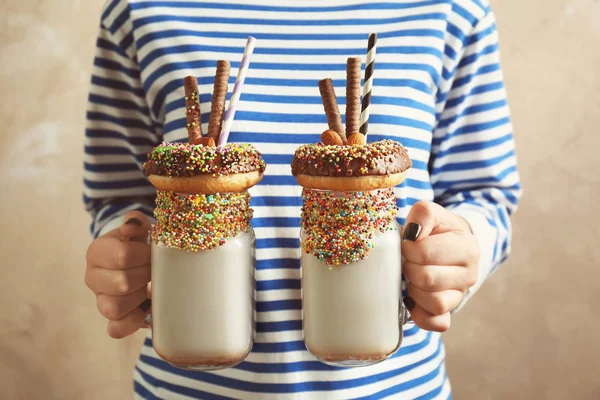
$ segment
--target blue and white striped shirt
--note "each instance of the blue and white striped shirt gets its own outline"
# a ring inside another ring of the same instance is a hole
[[[135,209],[152,215],[154,191],[141,168],[150,150],[163,141],[186,141],[182,79],[189,74],[198,77],[205,132],[217,59],[232,61],[231,89],[248,35],[256,37],[257,43],[229,141],[253,143],[263,154],[268,165],[263,182],[252,190],[257,250],[257,338],[251,355],[238,367],[215,372],[180,371],[158,358],[147,338],[135,371],[135,397],[153,399],[334,399],[367,398],[445,399],[452,396],[444,365],[444,349],[439,335],[414,328],[406,329],[402,347],[392,359],[370,367],[350,369],[329,367],[319,362],[306,351],[302,341],[298,243],[300,188],[289,171],[293,153],[297,145],[316,142],[326,126],[317,81],[331,76],[342,108],[344,104],[346,57],[365,55],[368,33],[377,32],[379,37],[369,131],[370,140],[394,139],[406,146],[414,165],[404,183],[398,189],[401,224],[411,205],[421,199],[438,202],[468,220],[481,247],[480,279],[466,297],[470,297],[490,273],[506,259],[510,245],[510,215],[516,208],[520,193],[511,127],[499,59],[495,20],[486,0],[305,0],[283,1],[251,0],[190,1],[114,0],[107,2],[102,15],[89,99],[85,148],[85,205],[93,215],[92,232],[96,236],[118,225],[123,214]]]

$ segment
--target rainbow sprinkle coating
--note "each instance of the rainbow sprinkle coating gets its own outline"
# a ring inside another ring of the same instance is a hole
[[[186,143],[161,143],[148,155],[148,160],[143,166],[148,175],[154,174],[162,176],[169,176],[182,177],[209,174],[215,176],[257,171],[264,172],[266,166],[261,154],[254,146],[244,143],[229,143],[222,147],[211,147]]]
[[[328,265],[344,265],[365,259],[373,247],[373,240],[377,231],[384,232],[397,229],[394,222],[397,211],[395,194],[393,188],[375,190],[370,192],[334,192],[303,189],[302,224],[303,234],[302,249],[306,254],[311,254]]]
[[[184,195],[172,192],[159,190],[157,193],[155,215],[157,222],[151,233],[153,242],[167,247],[180,249],[194,252],[212,249],[225,244],[227,239],[237,236],[241,232],[248,232],[253,212],[250,206],[251,195],[247,192],[218,194],[209,195],[201,194]]]

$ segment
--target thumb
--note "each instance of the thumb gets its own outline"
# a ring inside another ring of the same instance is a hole
[[[463,219],[436,203],[425,201],[419,201],[413,205],[406,219],[406,223],[403,228],[402,240],[415,241],[419,241],[424,239],[429,236],[457,230],[463,230],[468,227]]]
[[[121,234],[126,238],[133,240],[147,242],[148,234],[151,228],[151,221],[146,215],[139,211],[131,211],[124,216],[121,225],[119,229]]]

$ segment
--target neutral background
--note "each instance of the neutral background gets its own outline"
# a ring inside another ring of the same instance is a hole
[[[517,147],[525,195],[514,221],[513,256],[458,316],[446,337],[449,371],[457,399],[600,399],[600,314],[600,117],[600,0],[510,0],[494,2],[500,31],[502,59],[514,121]],[[2,275],[0,282],[0,397],[4,399],[98,400],[131,398],[131,375],[141,336],[114,341],[105,334],[105,323],[96,311],[94,298],[83,284],[84,254],[90,239],[87,234],[89,220],[80,202],[84,109],[99,14],[105,0],[2,0],[0,7],[0,121],[4,127],[0,139],[0,248]]]

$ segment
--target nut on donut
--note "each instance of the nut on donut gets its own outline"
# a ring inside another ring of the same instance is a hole
[[[301,186],[311,189],[345,191],[366,191],[396,186],[402,182],[406,177],[408,169],[412,167],[412,163],[405,148],[398,142],[390,140],[383,140],[362,145],[342,146],[315,144],[302,145],[296,150],[292,164],[292,172]]]
[[[201,193],[208,194],[244,191],[260,182],[266,166],[261,154],[251,144],[229,143],[222,147],[213,147],[183,143],[162,143],[148,154],[148,160],[144,165],[144,170],[150,181],[157,189],[182,193]]]

